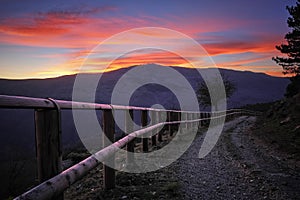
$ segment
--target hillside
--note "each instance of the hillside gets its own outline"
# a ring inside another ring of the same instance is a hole
[[[237,90],[230,100],[228,102],[229,107],[239,107],[248,104],[267,102],[273,101],[282,98],[289,80],[285,78],[274,77],[261,73],[257,73],[246,71],[237,71],[224,69],[220,69],[220,72],[225,75],[236,84]],[[49,97],[53,98],[71,100],[74,81],[77,75],[70,75],[56,78],[42,79],[12,80],[0,79],[0,94],[15,95],[37,97]],[[140,66],[136,66],[109,72],[103,74],[97,91],[96,102],[103,103],[110,103],[111,92],[117,82],[125,73],[134,68]],[[168,90],[157,85],[147,85],[139,89],[138,99],[133,99],[132,104],[134,105],[147,106],[153,102],[149,103],[149,99],[155,95],[155,99],[160,103],[162,102],[171,105],[173,100]],[[197,88],[198,83],[202,80],[198,72],[194,69],[176,67],[172,67],[184,76],[189,82],[193,88]],[[144,74],[153,76],[151,72],[151,68],[156,67],[163,67],[155,64],[151,64],[146,66],[149,70],[149,74]],[[137,81],[140,77],[131,77],[131,81]],[[200,69],[205,73],[211,69]],[[159,82],[154,75],[153,79],[155,82]],[[96,75],[89,74],[87,78],[92,77]],[[176,83],[170,83],[177,86]],[[172,79],[169,80],[174,82]]]
[[[267,112],[260,117],[257,123],[257,127],[255,132],[257,136],[261,138],[272,146],[273,148],[286,155],[286,159],[293,159],[300,160],[300,98],[300,93],[291,98],[283,99],[274,103]],[[296,164],[300,167],[300,163]]]

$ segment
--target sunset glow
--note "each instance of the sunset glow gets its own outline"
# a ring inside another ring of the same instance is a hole
[[[55,1],[50,2],[18,1],[3,1],[0,10],[0,65],[1,71],[0,78],[18,79],[31,78],[45,78],[77,73],[83,61],[93,48],[108,38],[123,31],[140,27],[162,27],[178,31],[192,38],[205,48],[218,67],[236,70],[244,70],[265,73],[274,76],[283,76],[281,67],[276,65],[270,58],[279,54],[274,46],[284,42],[284,36],[288,29],[286,23],[288,14],[285,9],[287,2],[282,1],[244,2],[233,0],[224,2],[190,1],[173,2],[168,1],[153,3],[147,1],[129,2],[89,1],[72,1],[63,4]],[[184,59],[172,53],[158,50],[144,52],[132,52],[119,58],[112,63],[108,71],[140,64],[155,63],[168,66],[190,67],[189,63]],[[136,41],[125,37],[121,43],[107,45],[107,50],[112,56],[117,54],[118,45],[127,45],[128,47]],[[91,68],[86,72],[104,72],[98,68],[99,63],[109,64],[106,57],[101,57],[90,62]],[[151,33],[151,37],[157,37],[164,41],[176,43],[179,38],[169,38],[165,35],[158,32]],[[177,47],[189,52],[194,50]],[[144,35],[150,33],[138,32],[137,34]],[[287,5],[292,5],[295,1],[290,1]],[[196,57],[197,52],[193,52]]]

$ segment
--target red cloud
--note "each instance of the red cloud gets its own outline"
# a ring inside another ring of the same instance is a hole
[[[178,65],[187,64],[188,62],[183,58],[173,53],[164,51],[157,51],[155,52],[139,54],[127,55],[118,59],[114,61],[111,65],[112,68],[117,68],[129,66],[136,65],[151,63],[155,63],[168,66],[174,65]]]
[[[249,52],[262,53],[271,52],[275,50],[276,40],[263,41],[263,38],[260,38],[261,41],[250,42],[244,41],[229,41],[216,43],[204,44],[203,45],[210,55],[228,54],[241,53]]]
[[[24,16],[16,18],[7,18],[1,21],[0,32],[10,35],[29,36],[60,36],[68,32],[72,32],[74,26],[82,25],[82,24],[91,22],[88,15],[97,13],[102,12],[116,10],[116,7],[104,6],[103,7],[93,8],[83,8],[75,10],[69,11],[60,10],[45,12],[40,12],[33,14],[28,14]]]
[[[183,58],[173,53],[164,51],[153,51],[151,52],[145,53],[137,52],[131,53],[121,57],[113,61],[105,71],[110,71],[118,69],[135,65],[139,65],[151,63],[156,63],[161,65],[170,66],[179,66],[183,65],[185,66],[189,66],[189,63]],[[105,70],[100,68],[100,63],[108,65],[109,59],[107,58],[95,58],[93,59],[88,59],[85,64],[85,66],[88,66],[89,70],[100,71]],[[77,61],[82,62],[80,59]]]
[[[0,21],[0,42],[20,45],[50,47],[90,49],[102,40],[111,36],[116,33],[137,27],[146,26],[162,26],[180,31],[196,38],[200,33],[215,32],[231,29],[245,24],[245,21],[240,21],[236,20],[229,24],[223,22],[227,19],[216,20],[218,19],[209,19],[183,18],[171,16],[171,20],[154,17],[144,16],[139,18],[127,17],[122,18],[120,17],[100,18],[92,17],[91,14],[117,10],[113,7],[101,7],[92,9],[84,8],[79,10],[67,11],[51,11],[43,13],[38,13],[16,18],[8,18]],[[210,55],[233,54],[248,52],[257,53],[258,57],[274,51],[274,47],[282,38],[275,36],[274,37],[258,35],[256,40],[248,41],[244,41],[210,38],[210,43],[202,44]],[[158,63],[164,65],[173,65],[186,66],[189,64],[185,60],[176,55],[166,52],[149,52],[151,53],[128,55],[118,59],[111,64],[111,69],[115,69],[139,64],[154,63]],[[84,50],[64,55],[68,58],[73,58],[67,63],[62,63],[67,66],[62,66],[66,74],[74,70],[76,66],[80,66],[83,56],[87,55],[88,51]],[[261,58],[252,59],[227,63],[220,63],[220,66],[238,66],[260,60]],[[106,59],[92,61],[91,65],[97,69],[97,62],[106,62]],[[61,55],[45,55],[54,58]],[[185,51],[193,52],[192,48]],[[194,52],[195,57],[200,52]],[[164,37],[158,33],[157,37]],[[59,71],[61,69],[57,68],[55,70]],[[81,59],[74,59],[78,57]]]
[[[49,12],[44,14],[40,13],[34,17],[24,18],[12,18],[6,19],[2,21],[0,27],[0,31],[6,34],[10,34],[24,36],[39,36],[44,35],[49,36],[56,35],[60,35],[70,31],[70,27],[68,28],[69,25],[75,25],[82,24],[86,22],[84,18],[80,17],[73,13],[63,12]]]

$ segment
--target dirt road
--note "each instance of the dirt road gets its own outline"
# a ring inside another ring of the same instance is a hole
[[[272,147],[267,145],[252,133],[256,118],[243,116],[226,123],[222,134],[217,144],[211,152],[203,159],[198,158],[199,150],[205,135],[204,133],[198,135],[188,150],[178,160],[167,167],[154,172],[143,174],[132,174],[118,171],[116,181],[117,185],[115,189],[103,192],[102,183],[101,168],[94,170],[84,179],[76,183],[65,193],[66,199],[176,199],[300,199],[300,171],[296,161],[290,160],[284,155],[277,153]]]
[[[282,158],[276,155],[270,146],[267,146],[252,134],[252,129],[255,122],[255,117],[240,117],[230,122],[226,123],[221,137],[218,143],[209,155],[203,159],[198,159],[197,157],[204,135],[197,138],[187,152],[180,158],[179,179],[182,185],[181,190],[183,199],[300,199],[300,174],[298,170],[290,166],[290,163],[286,162],[286,158]]]

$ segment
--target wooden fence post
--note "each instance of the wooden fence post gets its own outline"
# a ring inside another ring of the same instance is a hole
[[[189,120],[192,120],[193,118],[193,113],[191,113],[193,112],[189,113]],[[191,122],[189,125],[190,125],[190,129],[192,129],[194,124],[194,123]]]
[[[185,114],[185,120],[188,121],[189,119],[189,115],[187,111]],[[189,123],[186,123],[186,128],[188,131],[189,127]]]
[[[110,142],[103,138],[103,146],[105,147],[109,145],[111,141],[112,144],[113,143],[115,139],[115,124],[113,116],[113,111],[111,110],[103,110],[103,126],[104,134]],[[104,169],[103,172],[104,188],[107,189],[111,189],[115,187],[115,171],[113,168],[106,165],[105,166],[105,162],[104,161],[103,168]],[[115,161],[115,156],[110,156],[112,157],[108,158],[106,162],[110,163],[111,166],[113,166]]]
[[[186,118],[187,120],[191,120],[191,114],[189,112],[185,114],[187,115]],[[190,121],[187,125],[187,129],[190,129],[191,128],[191,124]]]
[[[162,136],[163,128],[161,128],[161,129],[158,133],[158,141],[161,142],[162,142]],[[159,110],[159,112],[157,112],[158,116],[158,122],[161,123],[162,121],[162,114]]]
[[[211,110],[210,115],[210,121],[214,122],[214,125],[216,123],[216,119],[214,119],[215,115],[215,112],[212,112]]]
[[[131,134],[129,133],[133,132],[133,126],[134,128],[133,119],[134,119],[133,110],[131,109],[129,110],[125,110],[125,130],[126,134]],[[134,154],[131,152],[135,152],[134,151],[135,140],[133,138],[133,140],[129,142],[126,146],[127,152],[127,165],[130,165],[134,163]]]
[[[195,120],[198,119],[198,113],[195,112],[194,114],[194,118]],[[199,122],[197,121],[195,121],[195,126],[196,130],[198,130],[198,126]]]
[[[192,115],[194,121],[196,118],[196,113],[194,113]],[[196,128],[197,122],[194,122],[193,125],[194,128]]]
[[[142,110],[141,113],[141,119],[142,127],[146,127],[147,125],[148,119],[147,114],[147,110]],[[145,136],[142,138],[142,142],[143,150],[144,152],[148,152],[149,148],[148,147],[148,138],[149,137]]]
[[[181,121],[181,112],[177,112],[177,121]],[[181,123],[178,123],[177,126],[177,131],[179,131]]]
[[[206,114],[208,115],[208,124],[208,126],[211,120],[211,112]]]
[[[187,115],[187,113],[183,112],[182,113],[182,117],[184,121],[188,120]],[[188,124],[186,123],[185,122],[183,128],[186,129],[188,129]],[[185,131],[186,131],[187,130],[185,130]]]
[[[193,120],[194,118],[194,113],[191,113],[190,115],[190,119]],[[191,128],[194,128],[195,124],[193,121],[191,124]]]
[[[38,179],[40,183],[45,181],[60,173],[62,170],[62,154],[61,139],[60,114],[58,110],[36,109],[34,113],[35,119],[35,127],[36,149],[37,161],[38,175]],[[63,199],[63,194],[55,198],[57,199]]]
[[[155,125],[157,122],[157,112],[155,111],[150,111],[151,113],[151,117],[152,125]],[[156,142],[156,131],[155,129],[152,133],[152,137],[151,138],[152,142],[152,146],[156,146],[157,145]]]
[[[201,114],[199,113],[197,113],[197,119],[201,119]],[[199,127],[203,126],[201,125],[201,121],[196,122],[198,123],[198,127]]]
[[[202,112],[200,113],[200,117],[202,120],[200,121],[200,125],[201,127],[204,126],[204,122],[203,121],[204,116]]]
[[[172,112],[171,111],[167,111],[167,122],[171,122],[172,120]],[[173,134],[173,129],[172,131],[173,127],[172,125],[168,125],[167,128],[168,126],[169,135],[172,136]]]

